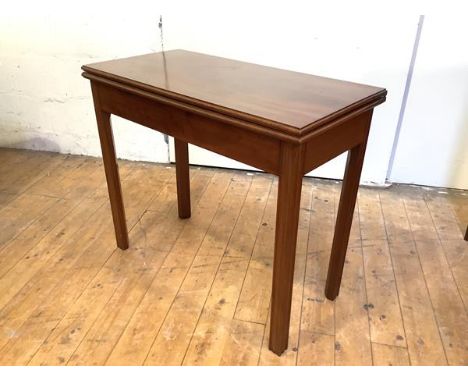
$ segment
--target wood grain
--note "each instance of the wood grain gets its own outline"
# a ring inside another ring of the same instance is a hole
[[[407,343],[411,364],[416,365],[424,364],[435,365],[445,365],[447,361],[437,325],[423,272],[414,241],[407,242],[389,242],[389,247],[398,290],[401,310],[407,338]],[[391,226],[402,224],[399,230],[405,231],[410,227],[412,238],[421,237],[431,237],[435,232],[434,227],[428,226],[427,232],[421,224],[425,219],[424,214],[416,206],[414,197],[408,200],[398,196],[391,205],[388,203],[382,204],[385,222],[392,221]],[[406,214],[407,219],[399,219]],[[386,197],[381,194],[383,201]],[[389,213],[388,208],[394,212]],[[406,208],[407,204],[412,208]],[[397,217],[397,221],[393,220]]]
[[[248,266],[250,256],[253,252],[256,236],[251,233],[258,231],[271,187],[271,179],[257,175],[253,180],[228,244],[212,285],[186,354],[184,358],[184,364],[191,365],[216,365],[225,362],[233,362],[223,358],[224,349],[231,346],[232,336],[240,331],[239,325],[232,325],[232,321]]]
[[[92,83],[91,84],[95,111],[103,161],[108,188],[109,197],[114,225],[117,246],[122,249],[126,249],[129,247],[128,232],[121,187],[120,178],[114,142],[111,120],[111,115],[102,109],[99,87]]]
[[[338,207],[337,216],[333,241],[325,289],[325,294],[329,300],[333,300],[338,296],[340,289],[340,285],[348,246],[350,231],[352,226],[353,216],[359,185],[362,168],[365,154],[367,138],[358,145],[353,147],[349,150],[346,165]],[[365,117],[363,122],[369,130],[373,112],[369,112]]]
[[[178,202],[178,216],[183,219],[191,217],[190,183],[189,162],[188,143],[175,139],[174,142],[175,147],[176,163],[177,198]]]
[[[115,248],[102,164],[97,159],[68,156],[49,156],[57,172],[45,173],[26,188],[15,182],[4,207],[9,213],[0,217],[18,221],[1,251],[3,272],[0,276],[0,364],[5,365],[51,365],[80,364],[139,365],[153,363],[196,365],[366,365],[405,365],[466,364],[467,351],[466,276],[467,247],[451,209],[451,191],[442,194],[415,187],[398,186],[383,190],[361,189],[349,244],[341,296],[334,302],[326,301],[323,292],[340,185],[332,181],[304,178],[293,284],[289,348],[280,358],[268,350],[273,241],[277,182],[270,175],[191,167],[192,219],[178,219],[175,167],[120,161],[123,194],[133,247],[127,253]],[[34,153],[0,149],[0,155],[16,166],[34,159]],[[13,170],[5,180],[17,179]],[[35,212],[30,214],[24,210],[33,207]],[[44,159],[43,168],[51,166]]]
[[[408,353],[407,349],[397,346],[393,346],[375,343],[372,343],[373,360],[373,364],[377,366],[408,366],[410,365]]]
[[[304,282],[306,266],[309,235],[309,228],[311,216],[312,192],[312,185],[308,182],[302,185],[302,192],[297,243],[296,250],[296,257],[293,284],[293,288],[289,337],[289,348],[279,357],[268,349],[270,320],[269,319],[265,329],[259,363],[261,365],[295,365],[297,360],[300,336],[302,309],[302,303],[304,292]]]
[[[281,160],[278,184],[274,258],[270,324],[269,347],[275,354],[281,355],[288,346],[294,274],[296,249],[300,208],[304,162],[304,152],[301,146],[283,143],[281,149]]]
[[[327,117],[338,117],[374,100],[385,97],[386,91],[380,88],[278,69],[181,50],[162,52],[86,65],[82,67],[85,72],[187,103],[213,110],[245,120],[284,130],[291,126],[297,130],[305,130],[322,125]]]
[[[181,285],[177,296],[168,312],[159,332],[151,348],[145,361],[146,365],[178,365],[182,363],[197,323],[223,256],[228,244],[250,186],[251,177],[239,177],[233,179],[203,240],[195,256],[192,260],[187,273]],[[212,237],[217,237],[218,241],[213,241]]]
[[[311,218],[310,223],[302,304],[301,327],[298,351],[298,365],[314,365],[318,364],[329,365],[334,365],[335,319],[335,304],[329,300],[325,298],[323,291],[326,279],[327,267],[333,236],[335,201],[336,188],[319,184],[313,186],[312,195]],[[301,334],[305,334],[304,339]]]
[[[379,191],[361,188],[359,195],[359,219],[364,259],[364,266],[367,296],[368,301],[366,307],[369,317],[371,340],[376,343],[397,346],[406,347],[406,337],[400,308],[399,299],[391,257],[386,238],[386,228],[381,206]]]
[[[117,244],[120,249],[128,248],[128,235],[110,119],[113,114],[174,137],[177,160],[176,169],[179,217],[186,218],[190,216],[190,194],[187,144],[191,143],[279,176],[278,188],[270,315],[269,349],[279,355],[288,348],[289,331],[302,181],[304,174],[344,152],[349,151],[331,254],[325,294],[333,301],[338,295],[352,223],[354,206],[374,107],[385,101],[385,89],[270,68],[184,51],[171,51],[82,66],[83,76],[90,79]]]

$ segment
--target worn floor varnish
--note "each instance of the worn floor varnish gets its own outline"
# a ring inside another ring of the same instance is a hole
[[[307,178],[303,183],[290,330],[290,346],[281,358],[268,351],[268,335],[277,180],[268,174],[191,167],[192,217],[187,220],[178,220],[174,166],[120,161],[120,169],[131,244],[127,252],[116,248],[103,170],[100,159],[21,150],[0,149],[0,365],[9,365],[317,365],[468,365],[468,243],[462,239],[467,222],[467,192],[398,185],[385,189],[360,188],[340,295],[334,303],[325,299],[323,292],[341,183]]]

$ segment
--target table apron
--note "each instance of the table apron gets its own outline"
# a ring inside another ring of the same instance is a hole
[[[198,146],[239,161],[273,174],[278,175],[279,171],[279,165],[281,141],[277,139],[233,126],[225,122],[219,121],[168,105],[105,85],[95,82],[94,85],[98,91],[100,104],[103,111],[124,118],[174,137],[178,139]]]
[[[103,111],[113,114],[174,137],[182,141],[187,142],[260,169],[278,176],[281,154],[281,139],[276,138],[232,125],[227,122],[217,120],[169,105],[101,83],[96,82],[92,83],[98,91],[100,104]],[[365,141],[369,132],[370,122],[373,109],[369,109],[354,117],[331,127],[320,129],[309,137],[306,142],[298,144],[305,145],[304,156],[304,175],[339,155]]]
[[[322,133],[318,132],[309,139],[306,143],[304,166],[304,173],[308,173],[323,164],[334,158],[344,152],[366,141],[369,131],[370,123],[372,116],[372,108],[357,116],[327,130]]]

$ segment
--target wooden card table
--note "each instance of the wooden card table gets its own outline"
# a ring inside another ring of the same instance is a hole
[[[326,298],[333,300],[338,296],[362,166],[374,107],[385,101],[386,93],[385,89],[278,69],[180,50],[120,59],[83,66],[83,76],[90,80],[118,248],[125,249],[129,246],[125,215],[110,118],[113,114],[175,137],[175,142],[178,213],[180,218],[190,218],[190,198],[188,142],[279,176],[278,189],[271,309],[270,350],[279,355],[287,348],[302,179],[305,174],[347,150],[348,156],[339,205],[325,291]]]

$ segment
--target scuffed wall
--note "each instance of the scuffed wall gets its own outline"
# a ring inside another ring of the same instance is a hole
[[[160,50],[159,30],[157,23],[161,9],[157,2],[151,1],[139,2],[146,9],[115,5],[111,14],[107,2],[58,2],[47,0],[39,2],[15,2],[1,9],[0,18],[0,147],[23,148],[99,156],[100,150],[89,82],[81,77],[81,66],[87,63]],[[126,159],[166,162],[168,157],[167,146],[161,134],[112,116],[118,156]]]
[[[393,2],[386,4],[362,0],[353,1],[256,2],[239,0],[235,2],[142,0],[103,2],[84,0],[78,2],[17,0],[3,5],[0,11],[0,147],[15,147],[100,156],[100,150],[89,85],[81,76],[81,64],[147,53],[162,50],[158,18],[163,14],[164,46],[165,50],[181,48],[287,69],[386,87],[388,91],[387,101],[375,110],[361,182],[384,185],[391,160],[390,156],[401,106],[419,15],[426,10],[414,2]],[[416,60],[414,76],[390,180],[460,188],[467,188],[466,131],[466,61],[464,13],[452,11],[448,17],[442,18],[437,10],[426,15],[427,29],[423,28],[420,55]],[[169,149],[161,134],[113,117],[117,156],[128,159],[167,162]],[[238,163],[192,148],[191,163],[238,168]],[[346,160],[343,155],[312,172],[313,176],[341,178]],[[453,9],[445,1],[440,8]],[[452,22],[455,12],[460,20]]]

